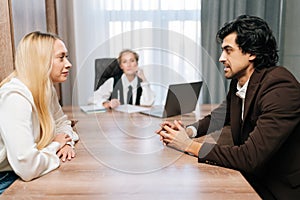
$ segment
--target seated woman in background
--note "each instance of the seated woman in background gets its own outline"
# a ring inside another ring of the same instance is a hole
[[[0,83],[0,179],[0,194],[19,177],[24,181],[28,181],[41,176],[59,167],[61,158],[62,161],[70,160],[75,157],[74,142],[79,139],[77,134],[72,130],[71,123],[63,112],[58,99],[53,83],[60,83],[65,81],[72,66],[67,58],[68,52],[63,41],[56,36],[51,34],[38,32],[32,32],[25,36],[20,42],[17,48],[15,59],[15,71]]]
[[[118,59],[119,66],[123,71],[121,78],[115,77],[110,78],[105,82],[94,92],[93,96],[88,99],[88,104],[94,104],[101,105],[108,109],[112,109],[115,108],[121,104],[129,104],[146,106],[150,106],[154,103],[155,95],[146,79],[144,74],[142,70],[138,68],[138,63],[139,57],[137,53],[131,50],[127,49],[120,52]]]

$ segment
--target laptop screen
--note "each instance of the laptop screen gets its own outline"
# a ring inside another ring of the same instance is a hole
[[[165,112],[164,117],[167,117],[182,114],[189,113],[195,110],[198,100],[200,92],[200,90],[202,86],[202,81],[197,81],[199,82],[185,83],[170,85],[168,91],[165,104]]]
[[[202,81],[197,81],[199,82],[185,83],[177,84],[169,85],[169,86],[165,102],[164,107],[155,107],[151,109],[146,111],[142,111],[141,113],[149,115],[156,117],[164,118],[173,116],[183,114],[189,113],[195,110],[198,100],[200,92],[202,85]]]

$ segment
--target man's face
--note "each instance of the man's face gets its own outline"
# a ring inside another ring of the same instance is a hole
[[[69,73],[69,70],[72,66],[67,57],[68,57],[68,52],[66,48],[64,43],[61,40],[57,39],[54,44],[54,50],[52,66],[52,70],[50,76],[53,82],[55,83],[59,83],[63,82],[68,79],[67,78]]]
[[[222,43],[222,53],[219,59],[219,60],[224,66],[224,74],[227,79],[237,78],[242,85],[249,79],[251,75],[254,70],[253,62],[251,62],[255,59],[256,55],[251,55],[248,53],[242,53],[242,49],[236,44],[236,40],[237,34],[235,33],[231,33],[225,37]]]

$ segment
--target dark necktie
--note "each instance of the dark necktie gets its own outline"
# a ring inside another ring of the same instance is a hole
[[[129,104],[132,104],[132,87],[130,84],[128,87],[127,99],[127,103]]]

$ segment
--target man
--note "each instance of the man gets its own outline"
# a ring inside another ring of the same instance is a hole
[[[181,122],[176,120],[172,123],[165,121],[157,132],[165,144],[179,150],[187,152],[198,157],[198,161],[239,170],[263,199],[300,199],[300,85],[293,75],[284,68],[276,65],[278,58],[276,40],[266,22],[258,17],[243,15],[226,25],[217,32],[217,39],[222,45],[222,53],[219,60],[224,66],[224,74],[226,78],[232,79],[226,101],[210,114],[192,125],[185,127]],[[212,132],[218,129],[231,132],[234,145],[226,145],[196,142],[190,138],[199,137]]]

